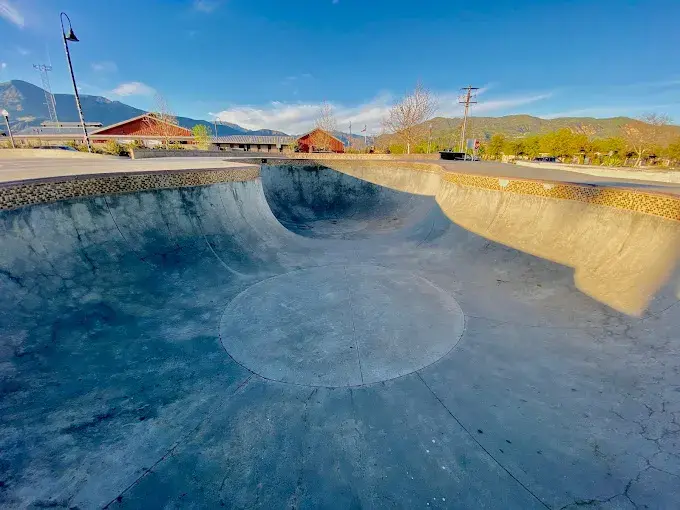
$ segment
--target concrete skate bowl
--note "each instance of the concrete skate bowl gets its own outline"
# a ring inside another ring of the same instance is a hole
[[[77,184],[78,193],[119,192],[30,205],[32,193],[50,200],[68,195],[61,184],[6,193],[0,218],[0,505],[4,508],[186,508],[567,508],[588,505],[594,508],[678,507],[680,395],[678,320],[671,258],[657,254],[675,247],[675,220],[595,203],[512,192],[513,182],[498,191],[480,181],[456,181],[431,167],[332,163],[343,176],[312,166],[264,166],[261,179],[232,169],[225,178],[153,178],[141,185],[130,176]],[[656,282],[635,299],[619,281],[638,282],[634,242],[648,248],[646,276]],[[363,207],[327,191],[335,178],[344,195],[349,188]],[[535,256],[550,250],[561,263]],[[634,275],[619,271],[628,256]],[[299,182],[300,195],[291,194],[289,182]],[[311,189],[327,194],[316,204]],[[588,255],[578,256],[584,236]]]
[[[265,165],[261,172],[266,199],[277,219],[290,230],[303,236],[323,238],[358,239],[404,229],[419,221],[433,209],[433,198],[403,192],[380,186],[319,165]]]

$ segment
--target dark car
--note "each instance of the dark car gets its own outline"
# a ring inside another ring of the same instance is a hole
[[[459,160],[461,161],[465,159],[465,153],[463,152],[455,152],[450,150],[447,150],[443,151],[439,151],[441,159],[448,160]]]
[[[57,145],[53,146],[44,146],[36,147],[38,149],[59,150],[72,151],[76,151],[78,150],[73,147],[72,147],[64,145]]]

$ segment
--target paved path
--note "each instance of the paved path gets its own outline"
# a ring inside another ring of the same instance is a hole
[[[680,184],[612,177],[595,176],[577,172],[572,172],[562,169],[528,167],[510,164],[487,162],[464,162],[434,161],[450,171],[464,173],[537,180],[542,180],[612,187],[623,187],[648,192],[673,194],[680,195]],[[423,163],[432,163],[432,160],[422,160]]]
[[[219,158],[165,158],[137,160],[126,158],[102,157],[94,156],[90,159],[44,158],[0,159],[0,184],[25,180],[42,179],[50,179],[67,176],[98,174],[125,173],[171,170],[229,168],[247,166],[243,163],[230,162]]]

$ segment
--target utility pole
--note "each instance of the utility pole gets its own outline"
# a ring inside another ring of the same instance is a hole
[[[427,152],[429,155],[430,151],[431,144],[432,130],[432,123],[429,123],[428,126],[428,145]]]
[[[58,124],[58,119],[56,109],[56,102],[52,92],[48,74],[46,74],[52,70],[52,65],[34,64],[33,68],[39,71],[44,92],[49,115],[50,119],[53,123]]]
[[[469,87],[462,88],[461,90],[465,91],[465,94],[459,98],[459,103],[465,105],[464,111],[464,115],[462,127],[461,140],[460,152],[465,152],[465,138],[466,134],[467,122],[469,111],[470,104],[476,104],[476,92],[472,92],[480,89],[477,87],[467,86]]]
[[[352,123],[350,120],[349,125],[349,148],[352,149]]]

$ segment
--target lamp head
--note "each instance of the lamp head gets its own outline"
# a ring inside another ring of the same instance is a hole
[[[72,28],[70,27],[67,35],[65,35],[65,39],[68,41],[73,42],[79,42],[79,40],[74,33]]]

